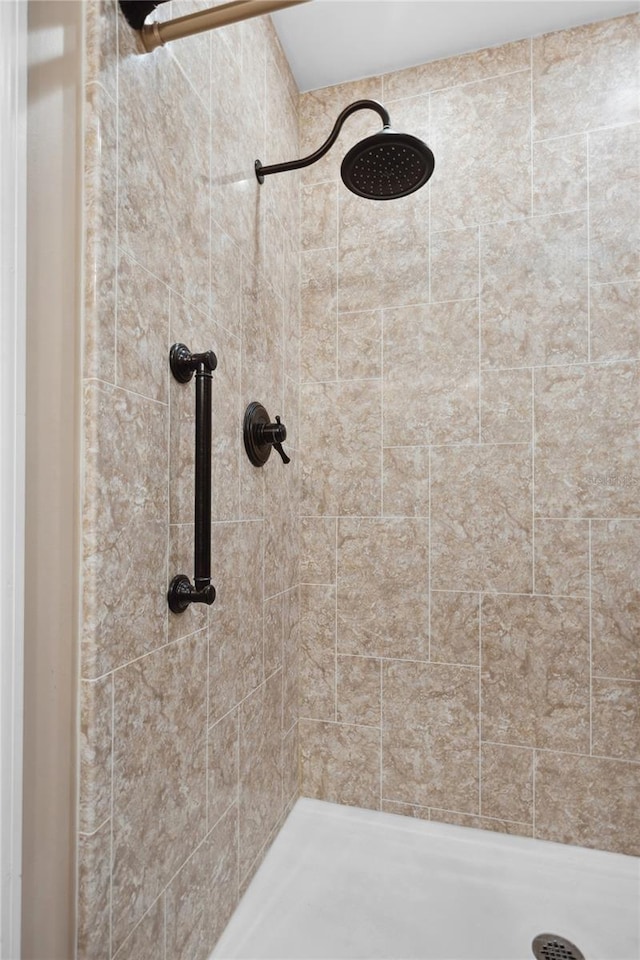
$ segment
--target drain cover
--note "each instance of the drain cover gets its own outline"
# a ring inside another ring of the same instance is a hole
[[[585,960],[584,956],[580,950],[572,943],[562,937],[552,934],[543,933],[535,937],[532,943],[532,948],[534,956],[537,960]]]

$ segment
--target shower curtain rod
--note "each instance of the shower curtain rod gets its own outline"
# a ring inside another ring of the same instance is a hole
[[[150,52],[169,41],[179,39],[251,18],[268,14],[287,7],[309,2],[309,0],[237,0],[208,9],[163,22],[143,23],[146,17],[156,6],[168,0],[120,0],[120,7],[129,24],[138,31],[146,52]]]

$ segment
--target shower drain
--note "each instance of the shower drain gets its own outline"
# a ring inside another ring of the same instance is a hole
[[[552,934],[543,933],[535,937],[532,943],[532,950],[536,960],[585,960],[584,956],[580,950],[571,942],[559,936]]]

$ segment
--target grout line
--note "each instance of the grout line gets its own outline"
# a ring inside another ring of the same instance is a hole
[[[592,622],[592,521],[588,519],[588,580],[589,584],[588,607],[588,624],[589,660],[589,728],[590,754],[593,755],[593,645]]]
[[[78,837],[86,839],[90,839],[100,832],[112,819],[111,814],[110,814],[96,827],[90,831],[78,830]]]
[[[338,671],[338,571],[338,520],[336,519],[334,526],[334,557],[335,569],[334,604],[334,716],[337,722],[338,712],[338,687],[337,683]]]
[[[383,797],[383,736],[384,724],[383,720],[384,704],[384,691],[382,661],[378,661],[379,669],[379,693],[380,697],[379,728],[379,809],[382,809]]]
[[[591,314],[591,210],[590,187],[590,137],[588,131],[586,134],[586,174],[587,196],[587,353],[588,361],[592,360]]]
[[[477,256],[478,260],[477,267],[478,295],[477,299],[478,305],[478,443],[482,444],[482,333],[482,225],[478,225],[477,230]]]
[[[431,541],[432,521],[431,499],[432,481],[431,447],[429,445],[427,457],[428,479],[428,498],[427,509],[428,513],[427,544],[428,555],[427,564],[428,609],[428,623],[427,656],[430,662],[432,658],[431,641],[432,580],[432,545]]]
[[[169,405],[167,401],[161,401],[129,389],[120,385],[102,379],[97,377],[89,377],[84,379],[84,383],[87,385],[96,384],[106,386],[110,388],[135,397],[158,405],[165,408]]]
[[[536,786],[537,764],[537,751],[534,747],[533,751],[532,762],[532,822],[533,836],[535,839],[536,833]]]
[[[536,441],[535,418],[535,373],[532,367],[530,376],[531,378],[531,500],[532,522],[532,544],[531,548],[532,554],[531,558],[532,568],[532,592],[534,595],[536,591],[535,572],[535,529],[536,525],[535,502],[535,459]]]
[[[535,122],[534,105],[534,81],[533,77],[534,73],[533,62],[533,39],[529,37],[530,101],[530,198],[530,213],[533,218],[534,212],[534,126]]]
[[[482,710],[482,621],[483,593],[481,590],[478,595],[478,693],[479,699],[478,722],[479,744],[478,762],[479,770],[478,799],[478,805],[479,815],[482,816]]]
[[[111,774],[110,791],[111,795],[110,800],[110,829],[109,848],[110,852],[109,877],[109,956],[113,955],[113,879],[114,857],[114,822],[115,818],[114,803],[115,773],[115,722],[116,718],[115,705],[115,677],[112,673],[111,678],[111,708],[112,712],[111,723]]]

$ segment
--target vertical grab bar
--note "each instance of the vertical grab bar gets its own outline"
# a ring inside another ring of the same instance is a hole
[[[175,379],[181,383],[188,383],[196,375],[195,476],[195,492],[194,497],[195,517],[194,556],[194,584],[183,574],[178,574],[172,579],[167,596],[169,606],[173,613],[183,613],[191,603],[204,603],[211,605],[215,599],[215,589],[211,582],[211,466],[212,424],[212,373],[217,367],[217,358],[213,351],[194,354],[183,344],[177,343],[172,346],[170,353],[170,368]]]

